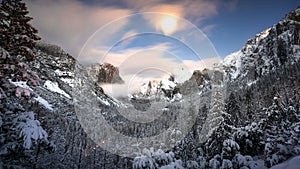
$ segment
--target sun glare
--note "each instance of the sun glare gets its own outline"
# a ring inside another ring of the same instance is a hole
[[[162,18],[160,22],[160,24],[161,28],[165,35],[166,34],[170,34],[174,32],[177,27],[177,19],[175,17],[171,16],[165,16],[167,17]]]

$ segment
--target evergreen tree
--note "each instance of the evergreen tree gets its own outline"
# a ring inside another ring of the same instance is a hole
[[[10,54],[15,55],[19,54],[25,56],[29,60],[33,60],[34,56],[31,50],[34,46],[36,40],[40,40],[40,37],[36,35],[38,31],[28,22],[32,20],[32,18],[26,15],[29,13],[26,6],[21,0],[4,0],[1,2],[0,11],[0,46],[7,50]]]
[[[247,118],[250,120],[252,120],[253,108],[253,99],[252,101],[253,93],[252,94],[251,90],[247,90],[245,96],[246,110]]]
[[[241,117],[240,107],[238,106],[238,102],[237,102],[233,93],[231,93],[225,103],[225,112],[229,114],[230,114],[230,120],[233,125],[237,126],[240,122],[240,120],[239,120]]]

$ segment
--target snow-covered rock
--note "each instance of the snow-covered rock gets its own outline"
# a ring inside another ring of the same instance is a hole
[[[176,101],[180,101],[183,97],[179,92],[180,92],[178,86],[177,88],[178,83],[175,81],[163,79],[161,80],[154,80],[150,81],[147,83],[143,83],[140,90],[135,93],[129,97],[137,99],[147,99],[161,101],[163,100],[166,101],[172,101],[172,102]]]
[[[275,71],[278,66],[289,64],[294,64],[299,60],[300,56],[300,51],[299,28],[300,22],[296,19],[299,14],[299,9],[298,9],[288,15],[282,20],[278,23],[256,35],[254,38],[248,40],[246,44],[242,49],[227,56],[224,59],[221,63],[217,65],[217,69],[224,71],[227,80],[231,81],[236,80],[244,81],[251,85],[250,81],[254,82],[254,81],[262,76]]]

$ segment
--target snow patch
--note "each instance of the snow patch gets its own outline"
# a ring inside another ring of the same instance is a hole
[[[27,83],[26,81],[22,81],[14,82],[10,79],[9,78],[9,82],[18,87],[21,87],[30,91],[33,91],[33,89],[29,87],[26,83]],[[52,111],[53,111],[52,105],[47,102],[49,101],[47,101],[41,97],[39,95],[37,98],[33,98],[40,103],[46,108]]]
[[[55,83],[51,81],[47,80],[44,84],[44,88],[45,87],[49,90],[53,92],[59,93],[59,94],[63,95],[68,98],[71,99],[70,95],[66,93],[66,92],[59,88],[58,84],[56,81]]]
[[[73,80],[74,79],[68,78],[60,78],[63,82],[67,83],[70,87],[74,87]]]
[[[18,87],[21,87],[28,90],[33,91],[33,89],[29,87],[26,83],[28,83],[26,81],[22,81],[14,82],[10,79],[9,78],[9,82]]]
[[[249,86],[251,86],[257,82],[257,80],[253,81],[251,81],[246,84]]]
[[[104,104],[108,106],[110,106],[110,103],[106,100],[103,99],[99,97],[97,97],[98,100]]]
[[[243,54],[241,50],[238,51],[233,53],[225,57],[222,63],[222,65],[228,68],[233,69],[230,74],[233,79],[237,78],[238,74],[239,75],[241,68],[241,58]]]
[[[57,75],[62,76],[69,76],[73,77],[74,75],[74,73],[69,71],[62,71],[58,69],[56,69],[55,72]]]
[[[40,103],[46,108],[52,111],[53,111],[52,105],[47,102],[49,101],[47,101],[41,97],[39,95],[37,98],[33,98]]]

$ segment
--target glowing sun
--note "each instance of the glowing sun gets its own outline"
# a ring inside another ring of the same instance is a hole
[[[177,27],[177,19],[175,17],[169,16],[165,16],[167,17],[162,18],[160,22],[160,26],[162,30],[164,33],[165,34],[170,34],[174,32]]]

